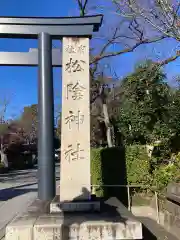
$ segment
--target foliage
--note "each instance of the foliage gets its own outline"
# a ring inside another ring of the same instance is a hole
[[[110,126],[113,131],[111,135],[114,140],[115,146],[121,146],[122,143],[126,145],[139,144],[145,145],[146,144],[154,145],[156,141],[161,141],[163,146],[165,146],[160,157],[161,159],[169,157],[172,152],[176,152],[180,150],[180,126],[179,122],[180,106],[180,89],[174,89],[168,85],[166,77],[161,68],[151,61],[146,61],[146,62],[137,66],[134,72],[123,79],[120,84],[113,85],[113,80],[107,77],[103,74],[91,82],[91,100],[96,99],[91,105],[91,147],[102,147],[107,146],[107,128],[104,117],[102,103],[105,102],[107,107],[110,122]],[[103,96],[99,95],[102,85],[107,87],[103,91]]]
[[[155,186],[157,191],[164,191],[168,184],[169,183],[172,181],[174,181],[176,176],[178,175],[179,171],[179,170],[176,165],[172,164],[167,164],[169,165],[162,165],[154,170],[152,178],[152,186]]]
[[[121,86],[119,87],[117,97],[115,101],[109,96],[106,97],[106,103],[108,107],[109,117],[116,106],[118,111],[110,118],[110,122],[114,129],[114,134],[116,146],[120,146],[123,142],[127,146],[134,144],[149,144],[153,145],[156,141],[160,141],[161,145],[153,156],[150,162],[152,168],[151,172],[155,170],[161,172],[161,167],[168,166],[171,154],[180,151],[180,108],[180,104],[177,91],[168,86],[166,77],[161,70],[160,67],[170,62],[174,61],[180,56],[180,52],[176,51],[174,55],[168,56],[166,60],[158,58],[158,62],[154,64],[150,63],[148,67],[141,66],[136,69],[134,73],[124,79]],[[96,38],[96,47],[91,52],[91,61],[93,70],[93,74],[98,71],[99,66],[112,57],[132,52],[138,48],[139,46],[158,42],[167,38],[174,39],[177,44],[179,40],[178,28],[179,24],[179,3],[174,1],[124,1],[114,0],[109,1],[104,4],[99,1],[93,2],[95,11],[102,12],[102,9],[106,13],[104,17],[105,18],[104,25],[101,29],[99,46]],[[92,129],[93,146],[98,146],[107,145],[104,132],[100,130],[98,117],[93,116]],[[87,0],[85,1],[77,0],[81,16],[87,14],[90,9],[90,5],[91,1]],[[99,115],[103,116],[100,109]],[[111,20],[106,22],[106,18]],[[108,27],[110,31],[107,31]]]
[[[147,61],[144,65],[141,65],[137,67],[134,73],[124,78],[120,87],[121,96],[121,100],[118,120],[119,124],[118,124],[126,144],[130,144],[137,143],[145,144],[152,143],[168,136],[170,131],[167,124],[169,115],[168,109],[171,102],[171,99],[169,93],[169,87],[165,80],[166,80],[165,76],[161,69],[157,68],[151,61]]]
[[[107,198],[110,196],[117,196],[121,193],[120,192],[118,187],[111,187],[109,186],[118,185],[126,185],[127,183],[126,169],[125,162],[125,153],[124,148],[120,147],[118,148],[112,147],[114,148],[104,148],[92,149],[91,154],[91,168],[92,184],[97,185],[102,185],[103,187],[99,189],[100,194],[102,197],[102,193],[105,198]]]
[[[91,149],[91,181],[92,185],[100,185],[100,187],[94,187],[93,189],[97,197],[103,197],[116,196],[118,197],[120,191],[122,196],[123,188],[121,187],[107,187],[102,185],[134,185],[149,186],[149,189],[155,190],[159,192],[164,191],[167,185],[172,181],[179,181],[180,177],[179,173],[180,167],[180,154],[175,155],[172,163],[156,165],[156,166],[152,173],[150,173],[150,160],[147,154],[146,146],[136,145],[131,146],[126,146],[126,150],[125,159],[123,156],[123,148],[97,148]],[[125,166],[123,161],[125,160]],[[123,195],[127,195],[124,192]]]
[[[151,178],[149,171],[150,169],[149,160],[146,149],[144,146],[135,145],[137,146],[127,146],[125,152],[125,149],[121,147],[122,148],[99,148],[91,150],[91,177],[93,185],[123,185],[132,184],[136,185],[141,184],[148,185]],[[122,193],[125,188],[113,187],[106,187],[102,188],[98,188],[96,191],[97,196],[113,196],[115,195],[119,197],[120,191],[122,195]]]
[[[12,143],[16,142],[18,144],[23,142],[23,139],[24,133],[22,129],[19,125],[18,122],[14,121],[14,122],[7,123],[6,131],[3,132],[1,136],[1,139],[4,147],[2,148],[7,148]]]
[[[151,177],[150,176],[150,164],[149,159],[147,153],[146,147],[144,146],[139,145],[135,145],[133,146],[127,146],[126,149],[126,160],[127,174],[127,178],[128,184],[135,185],[148,185]]]
[[[180,116],[180,87],[172,92],[172,102],[169,108],[169,113],[170,117],[169,119],[169,123],[168,127],[170,128],[172,132],[171,135],[171,139],[173,142],[173,138],[176,138],[180,136],[180,120],[179,122]],[[177,138],[176,140],[178,142],[179,142]]]
[[[93,148],[92,150],[91,148],[91,184],[94,185],[98,185],[94,187],[93,188],[93,193],[94,191],[97,197],[102,197],[103,195],[103,188],[101,186],[103,185],[102,174],[101,156],[101,152],[102,148],[96,148],[98,149]]]
[[[37,104],[32,104],[34,105],[24,107],[24,108],[23,112],[19,121],[20,126],[23,128],[25,135],[24,133],[24,138],[25,138],[27,143],[31,143],[35,141],[36,141],[37,137],[37,129],[38,125],[37,112]]]
[[[172,155],[172,159],[174,159],[173,163],[174,161],[174,164],[178,167],[176,168],[180,168],[180,152],[179,152],[176,154]]]

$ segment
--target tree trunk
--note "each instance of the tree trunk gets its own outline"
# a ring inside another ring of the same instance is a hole
[[[0,152],[1,158],[1,163],[5,166],[3,167],[8,168],[8,161],[7,156],[4,152],[4,151],[1,150]]]
[[[107,106],[104,102],[103,104],[103,108],[104,120],[106,128],[106,132],[108,147],[113,147],[113,141],[111,129],[111,125],[109,120],[109,116],[107,108]]]
[[[3,138],[3,136],[1,136],[1,142],[0,149],[1,163],[5,166],[3,167],[8,168],[8,163],[7,154],[4,153]]]

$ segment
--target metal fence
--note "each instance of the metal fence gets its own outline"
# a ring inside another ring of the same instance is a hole
[[[158,193],[160,192],[156,191],[156,187],[149,186],[143,185],[92,185],[92,191],[94,194],[96,190],[101,188],[102,189],[109,189],[107,188],[113,189],[117,189],[114,191],[120,195],[122,194],[120,193],[126,193],[128,210],[132,212],[133,214],[138,216],[149,217],[157,221],[158,224],[163,224],[164,220],[163,221],[164,215],[163,216],[164,209],[164,205],[166,198],[165,199],[165,194],[166,190],[163,191],[165,192]]]

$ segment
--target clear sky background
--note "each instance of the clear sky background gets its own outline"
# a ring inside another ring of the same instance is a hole
[[[37,68],[13,67],[0,67],[0,99],[6,95],[11,97],[11,103],[8,108],[7,117],[14,117],[22,111],[23,107],[37,102]],[[4,0],[0,0],[0,16],[71,16],[77,14],[77,8],[75,0]],[[172,40],[166,41],[165,40],[158,44],[145,45],[138,48],[135,52],[120,56],[112,59],[113,67],[117,74],[122,77],[133,71],[135,64],[140,61],[148,57],[152,58],[153,57],[162,59],[172,55],[180,46]],[[29,50],[29,48],[37,48],[37,41],[33,40],[16,40],[0,39],[0,51],[18,51],[25,52]],[[170,84],[174,85],[174,81],[173,78],[180,73],[180,58],[178,60],[166,66],[165,69]],[[60,104],[61,94],[61,69],[54,69],[54,82],[55,98]],[[58,47],[59,43],[55,41],[54,45]]]

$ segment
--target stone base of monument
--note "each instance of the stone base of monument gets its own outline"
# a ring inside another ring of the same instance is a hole
[[[43,210],[43,204],[38,204],[37,209],[35,206],[38,201],[33,205],[29,207],[26,212],[12,221],[6,228],[6,240],[66,240],[106,240],[137,239],[143,239],[142,232],[142,225],[116,198],[112,198],[105,202],[103,207],[103,211],[98,213],[70,212],[64,212],[53,214],[47,213],[48,207],[48,202]]]
[[[100,210],[100,202],[99,200],[94,198],[94,197],[89,200],[81,200],[83,201],[77,200],[69,202],[60,202],[59,199],[61,199],[57,195],[51,203],[50,206],[50,213],[67,212],[99,212]]]
[[[165,205],[164,220],[164,227],[173,234],[179,239],[180,233],[180,183],[170,183],[167,188],[166,200]]]

